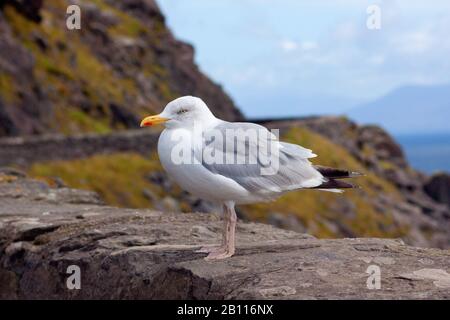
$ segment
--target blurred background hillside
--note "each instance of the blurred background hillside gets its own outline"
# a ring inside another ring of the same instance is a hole
[[[318,164],[348,168],[366,173],[359,181],[362,188],[339,195],[308,191],[290,193],[276,202],[240,207],[238,215],[243,219],[264,222],[321,237],[398,237],[418,246],[450,247],[450,176],[444,172],[450,170],[450,128],[447,124],[450,110],[450,43],[446,31],[450,25],[450,5],[442,1],[429,8],[424,1],[380,1],[382,24],[381,30],[369,30],[366,25],[368,2],[351,0],[332,3],[321,1],[221,1],[85,0],[7,0],[0,3],[0,167],[0,183],[7,183],[22,171],[57,188],[74,187],[97,191],[108,204],[126,207],[147,207],[165,211],[211,211],[215,207],[180,190],[162,170],[154,148],[158,131],[136,129],[143,115],[159,112],[172,99],[187,94],[201,97],[218,117],[232,121],[250,119],[271,128],[280,128],[283,139],[311,148],[320,156],[313,161]],[[66,9],[72,3],[81,7],[81,30],[66,29]]]

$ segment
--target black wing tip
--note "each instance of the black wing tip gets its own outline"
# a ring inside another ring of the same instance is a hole
[[[328,167],[316,165],[315,168],[317,170],[326,178],[331,179],[339,179],[354,178],[362,176],[366,176],[364,175],[366,174],[355,171],[346,170]]]
[[[327,179],[329,180],[325,181],[320,185],[313,188],[314,189],[360,189],[362,188],[358,185],[357,185],[340,180],[332,179]]]

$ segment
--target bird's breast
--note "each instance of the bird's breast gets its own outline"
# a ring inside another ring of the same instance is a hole
[[[161,135],[158,142],[158,152],[162,166],[171,177],[185,190],[201,198],[211,200],[228,200],[237,199],[248,195],[248,191],[234,181],[223,176],[213,173],[203,166],[197,159],[201,159],[198,153],[202,151],[201,145],[195,136],[187,130],[181,129],[164,130]]]

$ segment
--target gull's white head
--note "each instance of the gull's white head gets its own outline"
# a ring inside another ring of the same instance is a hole
[[[163,123],[167,128],[180,127],[190,127],[197,123],[198,124],[204,124],[216,119],[205,103],[200,98],[191,96],[183,96],[168,103],[162,112],[158,115],[146,117],[141,123],[141,127]]]

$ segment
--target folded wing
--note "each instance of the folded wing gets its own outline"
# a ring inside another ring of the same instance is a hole
[[[250,123],[237,123],[223,122],[206,133],[206,139],[203,149],[202,165],[213,173],[232,179],[251,192],[263,195],[283,192],[303,188],[316,188],[326,181],[320,172],[312,165],[308,159],[316,156],[312,151],[294,144],[279,142],[277,138],[265,128],[259,125]]]

